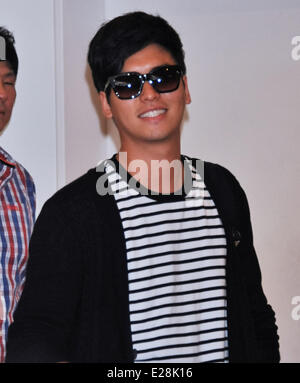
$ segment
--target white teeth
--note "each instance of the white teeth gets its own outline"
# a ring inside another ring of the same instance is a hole
[[[166,112],[166,110],[164,109],[159,109],[157,110],[153,110],[145,113],[139,116],[142,118],[151,117],[156,117]]]

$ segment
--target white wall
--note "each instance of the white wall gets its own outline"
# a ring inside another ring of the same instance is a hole
[[[55,191],[57,186],[56,177],[56,150],[55,75],[54,59],[55,55],[53,13],[53,0],[9,0],[0,0],[0,25],[5,26],[14,33],[16,41],[16,47],[19,58],[19,70],[16,87],[17,91],[17,97],[11,121],[0,138],[0,145],[12,155],[28,169],[35,181],[37,192],[37,214],[46,199],[50,197]]]
[[[192,103],[188,108],[182,136],[182,152],[225,165],[236,175],[247,193],[251,209],[255,243],[262,269],[264,289],[277,314],[280,335],[282,360],[288,362],[300,362],[300,322],[292,319],[292,297],[300,296],[299,261],[300,231],[298,223],[300,174],[298,151],[300,139],[299,101],[300,97],[300,62],[291,59],[291,38],[300,34],[300,0],[282,0],[202,0],[162,0],[122,0],[14,0],[9,2],[0,0],[0,24],[5,24],[15,32],[20,60],[20,73],[17,84],[18,96],[12,121],[0,140],[2,146],[7,149],[29,169],[36,181],[39,206],[58,188],[80,175],[99,161],[117,150],[118,140],[112,123],[106,124],[101,115],[95,90],[90,85],[90,74],[86,64],[86,54],[89,42],[103,20],[137,9],[161,14],[178,30],[184,43]]]
[[[102,159],[106,158],[106,148],[104,143],[107,133],[104,119],[102,119],[98,102],[98,96],[92,82],[90,70],[87,64],[87,54],[89,42],[98,29],[101,23],[105,21],[104,8],[104,2],[97,0],[90,0],[86,1],[78,0],[63,0],[63,31],[64,53],[63,59],[64,63],[65,137],[65,170],[66,182],[69,182],[86,172],[89,168],[93,167]]]

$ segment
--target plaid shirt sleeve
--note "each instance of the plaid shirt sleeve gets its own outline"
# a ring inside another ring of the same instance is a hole
[[[29,240],[32,232],[35,218],[35,187],[32,179],[28,172],[19,164],[12,159],[4,150],[0,148],[0,258],[0,362],[4,362],[5,358],[5,350],[8,327],[13,320],[13,314],[23,289],[25,279],[25,275],[28,253]]]

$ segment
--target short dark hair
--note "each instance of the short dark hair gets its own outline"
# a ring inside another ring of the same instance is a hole
[[[5,28],[4,27],[0,27],[0,37],[2,37],[5,41],[5,59],[9,64],[15,75],[16,76],[17,76],[18,70],[18,58],[14,44],[15,44],[15,40],[13,34]]]
[[[130,12],[115,18],[110,21],[103,24],[90,43],[88,54],[88,60],[92,73],[94,83],[98,92],[104,90],[107,79],[111,76],[120,73],[126,59],[137,52],[151,44],[157,44],[161,46],[169,52],[180,67],[183,73],[186,74],[186,68],[184,60],[184,52],[181,40],[177,32],[169,24],[166,20],[159,16],[155,16],[144,12]]]

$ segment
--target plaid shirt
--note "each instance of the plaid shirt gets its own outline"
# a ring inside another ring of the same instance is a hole
[[[33,228],[35,213],[35,189],[33,181],[29,173],[0,147],[0,258],[0,362],[4,362],[5,356],[5,347],[8,328],[13,319],[13,313],[22,291],[25,278],[25,271],[27,260],[29,239]]]

